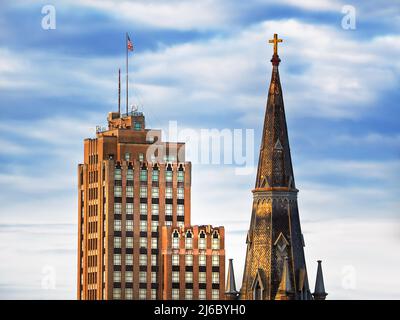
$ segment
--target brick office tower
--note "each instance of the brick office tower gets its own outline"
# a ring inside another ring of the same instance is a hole
[[[216,227],[208,226],[197,226],[181,228],[166,226],[162,227],[162,254],[164,275],[163,284],[163,299],[168,300],[188,299],[191,300],[221,300],[225,299],[224,292],[224,272],[225,268],[224,231],[224,227]]]
[[[191,162],[185,162],[185,144],[161,142],[161,131],[146,129],[144,115],[138,111],[121,115],[117,112],[111,112],[108,117],[108,129],[97,130],[96,138],[84,140],[84,163],[78,166],[78,186],[79,192],[78,209],[79,213],[78,258],[78,299],[163,299],[163,271],[167,274],[172,274],[172,270],[163,267],[163,263],[172,264],[168,260],[162,259],[161,250],[168,251],[170,248],[161,248],[161,228],[165,226],[182,230],[187,229],[198,230],[190,225]],[[223,228],[216,229],[221,240],[219,252],[222,252],[219,269],[220,273],[219,279],[224,280],[224,255]],[[213,297],[213,287],[207,287],[207,297]],[[192,298],[198,298],[196,291]],[[206,262],[212,264],[211,260]]]

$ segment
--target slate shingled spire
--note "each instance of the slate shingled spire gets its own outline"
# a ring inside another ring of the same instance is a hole
[[[309,291],[304,252],[304,243],[301,231],[297,202],[297,190],[295,186],[289,144],[288,134],[281,86],[278,67],[281,60],[278,55],[278,43],[283,41],[274,34],[274,39],[270,41],[274,46],[274,53],[271,60],[272,64],[272,74],[269,89],[263,129],[255,187],[253,191],[253,204],[250,225],[246,240],[247,248],[240,299],[250,300],[255,299],[267,300],[272,299],[300,299],[311,296],[303,293]],[[285,273],[285,284],[290,284],[291,288],[287,295],[279,289],[283,273]]]

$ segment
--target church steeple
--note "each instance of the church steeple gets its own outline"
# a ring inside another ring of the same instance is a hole
[[[295,186],[289,144],[283,99],[278,67],[281,60],[278,54],[278,43],[283,41],[275,34],[274,39],[269,42],[274,44],[274,52],[271,60],[272,64],[272,74],[269,88],[263,128],[255,187],[253,191],[253,204],[250,225],[246,240],[247,246],[246,258],[240,298],[248,300],[257,299],[265,300],[274,299],[303,299],[302,293],[308,289],[308,283],[304,253],[304,243],[301,231],[297,202],[297,190]]]
[[[277,37],[276,33],[274,39],[269,42],[274,44],[274,53],[271,60],[273,66],[271,80],[269,88],[262,138],[260,149],[257,175],[255,188],[266,188],[283,187],[293,189],[295,188],[290,152],[286,121],[281,83],[280,84],[279,70],[278,66],[281,61],[278,54],[278,43],[283,41]]]

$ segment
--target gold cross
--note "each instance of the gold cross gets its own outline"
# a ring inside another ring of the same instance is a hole
[[[278,43],[284,42],[283,41],[282,39],[278,39],[278,35],[276,34],[274,34],[274,39],[270,40],[269,39],[269,43],[273,43],[274,45],[274,55],[278,55]]]

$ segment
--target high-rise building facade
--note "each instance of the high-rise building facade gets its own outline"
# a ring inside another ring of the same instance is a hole
[[[164,227],[166,233],[176,230],[186,230],[185,240],[190,229],[195,240],[199,226],[190,227],[191,163],[185,160],[185,144],[161,142],[161,131],[146,129],[144,115],[140,112],[133,112],[122,115],[116,112],[110,112],[108,118],[108,129],[97,129],[96,138],[84,140],[84,163],[78,166],[78,187],[79,191],[78,208],[79,233],[78,238],[78,282],[77,299],[159,299],[176,297],[172,287],[166,290],[165,275],[172,275],[172,260],[175,256],[162,256],[161,251],[170,252],[176,250],[165,246],[174,245],[173,241],[162,242],[161,230]],[[198,245],[194,240],[192,249],[183,247],[182,256],[192,255],[194,265],[185,267],[180,278],[183,293],[179,295],[180,299],[199,298],[196,282],[192,281],[192,289],[189,283],[189,269],[192,268],[192,279],[197,279]],[[218,271],[222,291],[224,278],[224,231],[222,227],[206,233],[208,240],[218,234],[219,245],[218,249],[205,248],[207,259],[207,278],[215,274],[211,251],[218,254],[219,260]],[[207,287],[206,297],[215,297],[216,284]]]
[[[225,253],[224,246],[225,236],[223,227],[216,227],[208,226],[193,226],[181,228],[166,226],[162,227],[162,246],[163,272],[164,277],[163,282],[163,299],[168,300],[221,300],[225,299],[224,293],[225,283],[224,275],[225,265]]]

